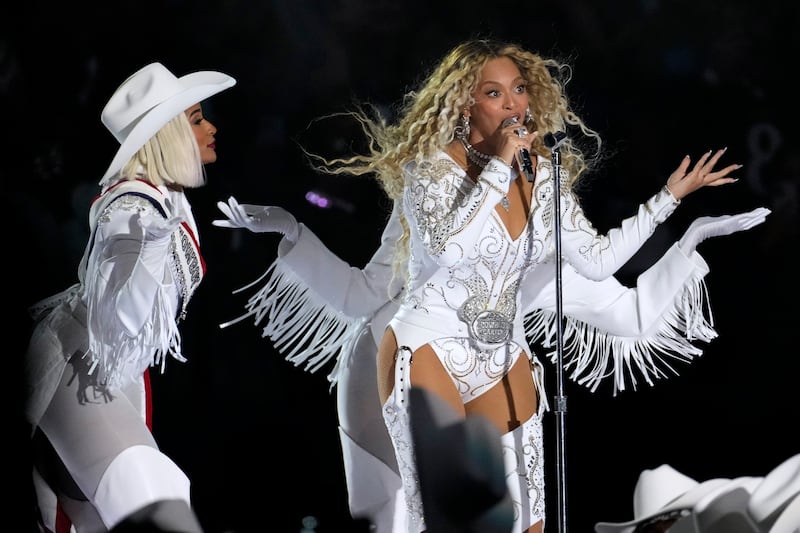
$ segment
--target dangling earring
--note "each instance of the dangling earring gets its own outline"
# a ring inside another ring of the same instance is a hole
[[[524,123],[528,123],[533,122],[533,119],[532,114],[530,108],[527,108],[525,114],[525,116]]]
[[[462,114],[460,117],[460,125],[456,126],[454,132],[456,138],[462,141],[467,141],[470,133],[470,120],[468,116]]]

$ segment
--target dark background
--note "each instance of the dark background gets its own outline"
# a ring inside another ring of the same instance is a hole
[[[351,130],[310,121],[364,99],[389,109],[454,44],[473,36],[498,37],[573,63],[570,97],[587,122],[602,134],[612,155],[584,191],[586,211],[600,230],[611,227],[662,186],[684,155],[729,146],[722,163],[743,162],[739,183],[695,192],[618,275],[624,281],[634,280],[697,216],[727,214],[767,205],[773,212],[764,224],[748,232],[707,241],[699,247],[712,269],[706,278],[718,336],[693,365],[676,364],[679,376],[612,397],[609,385],[593,394],[566,380],[567,518],[570,531],[589,532],[595,522],[632,519],[632,491],[640,470],[667,463],[696,479],[764,474],[798,451],[797,341],[798,157],[796,66],[800,48],[798,3],[778,0],[505,2],[396,0],[150,1],[97,3],[28,1],[7,6],[0,22],[0,96],[5,114],[0,172],[6,209],[4,257],[9,319],[8,383],[20,383],[20,360],[32,326],[25,307],[72,284],[85,241],[87,205],[118,145],[98,120],[106,99],[127,76],[150,61],[160,61],[177,74],[210,68],[232,74],[239,84],[205,103],[205,112],[218,128],[218,162],[208,167],[209,185],[189,192],[209,269],[182,326],[186,365],[170,360],[166,374],[154,376],[156,437],[162,447],[191,476],[196,510],[207,532],[301,531],[303,516],[315,516],[319,532],[366,531],[364,523],[349,519],[334,402],[324,371],[311,375],[283,360],[250,323],[220,329],[217,324],[240,315],[247,296],[231,292],[258,277],[274,257],[278,237],[215,228],[216,202],[234,194],[240,202],[282,205],[290,210],[347,261],[362,266],[378,244],[386,212],[372,180],[316,176],[303,160],[298,143],[333,154],[355,143]],[[33,524],[26,427],[18,414],[20,393],[8,386],[12,441],[21,452],[10,455],[6,488],[18,497],[20,531]],[[546,415],[548,533],[557,532],[556,415]],[[312,189],[336,199],[333,209],[318,209],[303,198]],[[548,364],[548,394],[555,394],[556,366]]]

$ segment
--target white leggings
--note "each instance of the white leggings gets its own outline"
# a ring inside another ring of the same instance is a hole
[[[57,389],[38,426],[45,435],[74,482],[83,494],[95,507],[106,526],[110,528],[131,513],[152,502],[169,499],[182,499],[189,503],[189,480],[177,465],[161,452],[145,422],[143,378],[128,387],[109,394],[98,394],[90,382],[81,359],[74,357],[65,371]]]

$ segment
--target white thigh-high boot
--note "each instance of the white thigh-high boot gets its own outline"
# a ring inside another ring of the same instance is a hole
[[[544,526],[545,507],[542,422],[539,414],[534,414],[525,423],[501,437],[504,462],[509,493],[513,503],[515,519],[512,533],[520,533],[541,520]]]
[[[343,455],[350,513],[354,518],[364,518],[369,520],[375,533],[393,533],[400,532],[398,519],[404,523],[405,509],[401,480],[397,473],[376,457],[362,448],[340,427],[339,429]]]
[[[170,459],[157,449],[144,445],[136,445],[126,449],[114,458],[102,476],[92,499],[104,523],[110,529],[128,516],[149,505],[164,500],[179,500],[185,502],[185,520],[186,528],[180,531],[201,533],[197,520],[190,506],[190,481],[181,469]]]
[[[407,529],[408,533],[419,533],[426,529],[422,505],[422,499],[412,437],[409,413],[409,398],[411,351],[407,348],[402,347],[398,349],[395,365],[395,381],[393,390],[383,407],[383,415],[394,449],[403,486],[406,511]]]

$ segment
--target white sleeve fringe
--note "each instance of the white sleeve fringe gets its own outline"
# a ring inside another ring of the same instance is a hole
[[[248,300],[245,314],[231,321],[221,324],[223,328],[252,316],[256,325],[263,324],[262,336],[272,340],[276,349],[296,366],[304,365],[305,370],[314,373],[335,357],[336,363],[328,378],[332,385],[338,381],[338,370],[348,364],[347,358],[362,329],[368,321],[368,317],[350,317],[332,307],[302,281],[279,256],[261,277],[250,284],[235,291],[237,293],[250,288],[267,278],[261,289]]]
[[[563,333],[563,362],[565,374],[571,379],[595,392],[602,381],[609,376],[613,377],[613,395],[625,390],[627,379],[635,391],[637,383],[636,370],[651,387],[656,379],[668,377],[668,373],[679,375],[671,363],[676,361],[689,363],[704,352],[691,342],[697,340],[707,342],[717,337],[709,304],[707,290],[701,274],[690,280],[672,304],[649,331],[639,337],[621,337],[606,333],[589,324],[567,316],[564,320]],[[554,363],[558,363],[556,317],[553,311],[536,310],[525,317],[525,330],[530,339],[541,342],[545,348],[556,348],[546,355]]]
[[[103,292],[92,285],[97,283],[99,276],[89,276],[86,281],[88,298],[87,305],[87,318],[89,334],[89,354],[92,360],[88,374],[97,373],[97,382],[111,389],[124,386],[139,378],[148,367],[160,365],[163,374],[168,355],[181,362],[186,361],[181,352],[181,338],[175,318],[175,309],[169,303],[171,298],[163,293],[164,287],[158,289],[152,310],[141,331],[137,336],[129,336],[121,324],[110,324],[108,320],[119,320],[114,299],[96,297]]]

